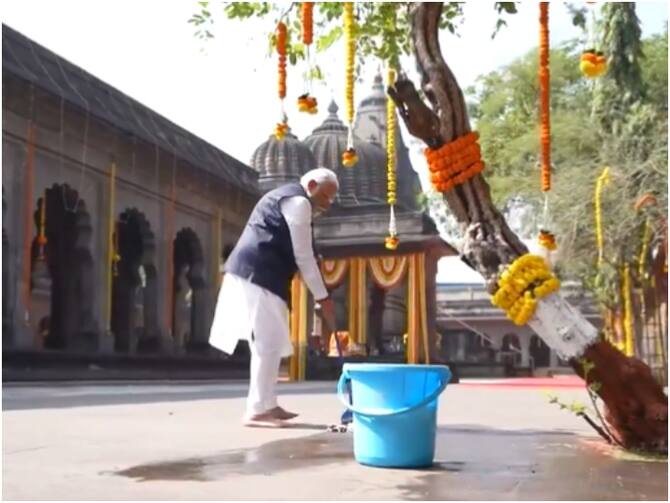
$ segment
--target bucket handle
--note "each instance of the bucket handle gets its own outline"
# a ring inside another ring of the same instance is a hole
[[[422,401],[415,405],[401,408],[393,411],[381,413],[375,413],[356,408],[353,404],[349,403],[345,395],[345,384],[351,380],[346,370],[342,371],[337,387],[337,395],[341,402],[350,410],[355,413],[371,417],[385,417],[403,414],[426,405],[436,399],[446,387],[451,378],[451,373],[448,367],[438,367],[434,369],[438,372],[440,379],[440,384],[434,392],[425,397]]]

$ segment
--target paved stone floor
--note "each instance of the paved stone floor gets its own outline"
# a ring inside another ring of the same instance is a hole
[[[341,410],[330,383],[280,384],[281,404],[301,413],[293,427],[281,430],[246,429],[239,425],[246,387],[245,383],[25,386],[3,387],[3,498],[11,500],[229,500],[402,500],[667,500],[667,462],[638,458],[610,448],[597,438],[584,421],[548,402],[547,391],[566,401],[589,401],[582,388],[542,382],[541,386],[507,386],[491,383],[449,385],[439,403],[436,463],[430,470],[377,469],[360,465],[353,459],[352,433],[328,433],[325,428],[338,420]]]

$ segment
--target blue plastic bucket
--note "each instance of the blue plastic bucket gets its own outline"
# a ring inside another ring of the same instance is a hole
[[[440,365],[377,364],[361,364],[345,363],[338,384],[338,396],[345,406],[353,411],[354,421],[354,454],[357,461],[362,464],[383,467],[425,467],[433,464],[435,449],[437,404],[439,396],[452,378],[448,367]],[[353,404],[349,404],[347,393],[347,383],[351,385]]]

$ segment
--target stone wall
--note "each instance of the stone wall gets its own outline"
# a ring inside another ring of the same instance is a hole
[[[154,245],[149,257],[142,259],[155,267],[155,283],[153,287],[161,353],[174,350],[170,337],[168,260],[173,237],[186,229],[191,229],[203,253],[199,274],[205,282],[200,294],[200,309],[207,320],[200,325],[209,328],[218,289],[219,260],[223,246],[235,243],[257,198],[255,187],[244,188],[236,187],[225,179],[180,159],[178,150],[170,152],[138,138],[65,102],[12,75],[3,74],[3,136],[2,141],[3,227],[8,255],[6,289],[3,294],[8,320],[3,320],[10,333],[2,336],[6,347],[39,349],[42,345],[37,326],[43,314],[34,305],[49,306],[50,291],[40,297],[34,287],[27,303],[26,290],[30,283],[25,273],[25,250],[27,212],[37,212],[45,190],[67,185],[76,192],[82,204],[66,200],[71,210],[77,208],[77,227],[88,231],[79,233],[79,247],[87,249],[91,260],[84,279],[78,277],[76,288],[80,299],[92,305],[92,321],[86,329],[93,332],[72,339],[66,349],[76,351],[112,351],[114,347],[108,312],[108,258],[111,166],[116,165],[114,220],[134,207],[145,220]],[[28,130],[32,123],[35,129],[32,200],[27,204],[28,178],[27,174]],[[142,123],[149,137],[163,134],[143,109]],[[31,224],[31,240],[36,236],[37,228],[34,219]],[[172,193],[173,181],[175,189],[174,216],[172,220]],[[221,221],[219,243],[216,226]],[[168,235],[172,221],[172,237]]]

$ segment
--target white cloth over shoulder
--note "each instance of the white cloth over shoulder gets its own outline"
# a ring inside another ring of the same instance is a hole
[[[289,356],[294,352],[289,338],[288,309],[283,299],[271,292],[228,272],[224,277],[219,294],[209,341],[212,346],[228,354],[232,354],[239,340],[248,340],[255,345],[256,352],[261,355],[279,351],[282,356]],[[282,201],[280,208],[289,228],[296,262],[306,284],[316,299],[325,298],[328,294],[313,253],[311,232],[312,210],[310,202],[305,197],[295,196]]]

